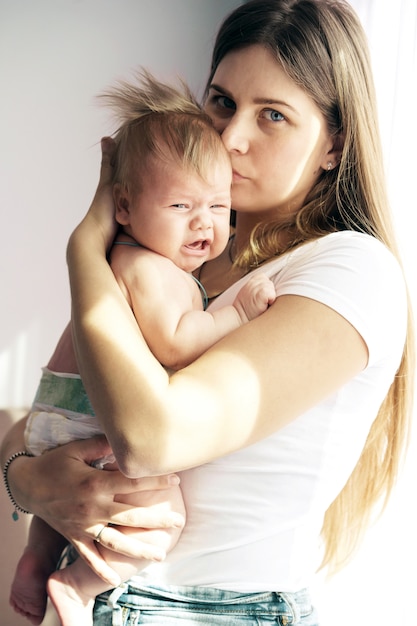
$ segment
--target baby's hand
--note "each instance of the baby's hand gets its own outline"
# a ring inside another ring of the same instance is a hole
[[[255,318],[267,310],[267,308],[276,300],[276,294],[273,282],[263,273],[252,275],[238,293],[233,304],[237,310],[242,320],[243,324]]]

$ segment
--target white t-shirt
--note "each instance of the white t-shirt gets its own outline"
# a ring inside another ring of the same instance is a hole
[[[341,314],[358,330],[369,348],[368,367],[336,393],[271,436],[249,447],[199,467],[181,472],[181,485],[187,509],[187,523],[179,542],[163,563],[151,565],[134,579],[143,584],[199,585],[245,592],[276,590],[292,592],[309,585],[321,559],[319,536],[325,511],[344,485],[358,460],[369,430],[399,365],[406,335],[407,307],[405,286],[400,268],[391,253],[378,240],[366,235],[347,231],[331,234],[304,245],[255,270],[267,273],[275,284],[278,297],[284,294],[297,294],[322,302]],[[232,302],[245,277],[216,300],[213,309]]]

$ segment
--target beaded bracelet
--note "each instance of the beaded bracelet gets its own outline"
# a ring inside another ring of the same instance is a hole
[[[25,514],[30,514],[30,512],[18,505],[13,496],[9,485],[7,473],[11,463],[17,458],[24,456],[33,457],[34,455],[25,451],[21,451],[13,454],[6,462],[3,469],[3,478],[6,491],[15,509],[12,515],[13,520],[16,521],[19,519],[18,511]]]

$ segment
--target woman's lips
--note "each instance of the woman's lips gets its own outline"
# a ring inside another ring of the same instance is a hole
[[[233,177],[233,182],[238,182],[243,180],[247,180],[247,177],[244,176],[235,170],[234,169],[232,173]]]

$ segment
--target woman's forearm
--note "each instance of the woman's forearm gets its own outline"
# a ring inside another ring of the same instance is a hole
[[[146,424],[138,418],[138,407],[143,406],[143,384],[149,386],[148,411],[152,410],[151,398],[157,395],[156,390],[161,393],[169,383],[168,375],[152,354],[145,342],[132,312],[115,280],[114,275],[105,257],[106,240],[97,236],[97,226],[89,213],[72,235],[68,245],[67,253],[72,299],[72,320],[74,345],[81,375],[98,418],[107,436],[122,472],[130,476],[138,476],[137,457],[133,472],[130,458],[131,442],[136,433],[144,439],[147,435],[143,429]],[[143,474],[148,474],[147,463],[144,458]],[[140,385],[141,373],[144,377]],[[142,388],[139,394],[139,384]],[[136,456],[136,450],[131,453]]]
[[[129,476],[153,473],[143,453],[150,438],[149,420],[143,419],[143,413],[155,416],[154,427],[160,410],[152,404],[169,384],[168,375],[149,350],[138,327],[136,320],[115,279],[105,256],[115,236],[116,229],[112,191],[112,155],[115,143],[108,139],[102,140],[102,160],[99,185],[87,215],[71,236],[68,245],[67,254],[72,300],[72,325],[74,345],[81,375],[98,418],[113,450],[122,472]],[[144,447],[138,450],[133,442],[140,438]],[[146,407],[143,402],[143,392],[148,388]]]

